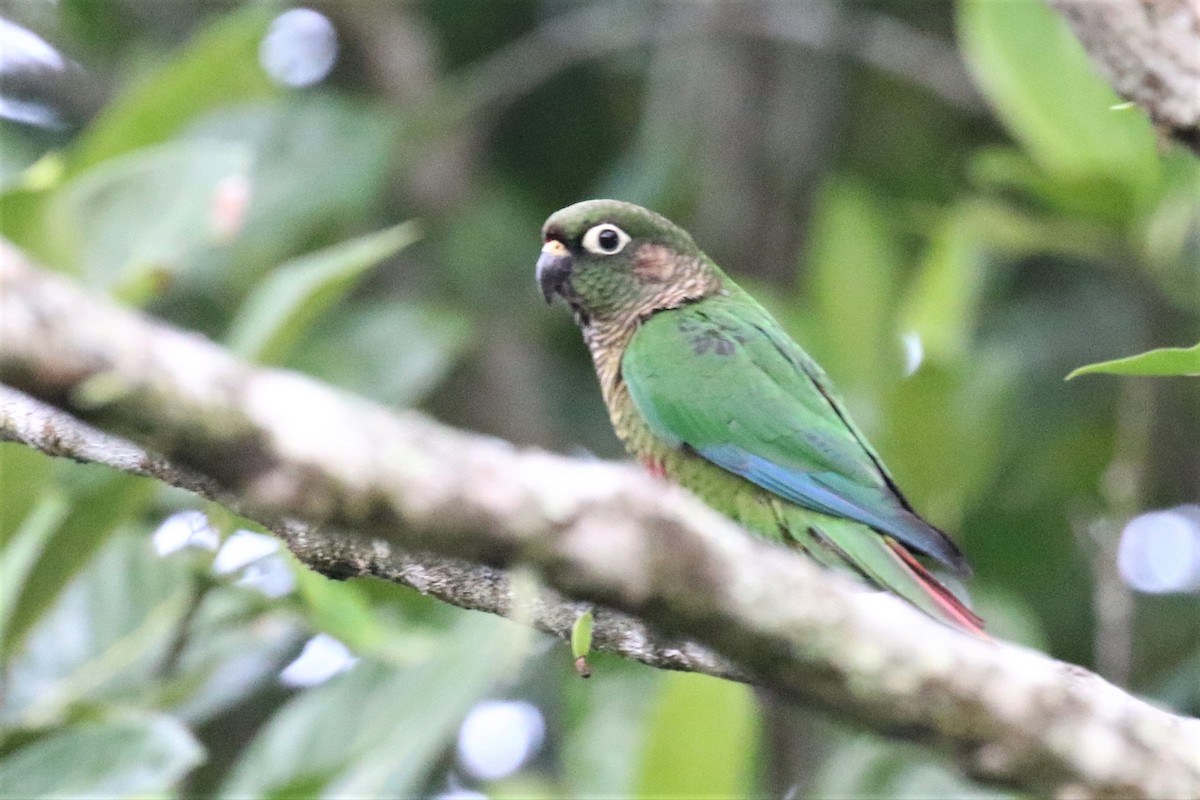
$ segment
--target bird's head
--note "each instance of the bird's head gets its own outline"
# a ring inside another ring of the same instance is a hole
[[[556,294],[566,299],[581,326],[596,322],[626,322],[633,325],[656,311],[679,306],[721,290],[722,274],[695,244],[690,235],[665,218],[642,207],[615,200],[589,200],[561,209],[549,217],[542,229],[543,249],[536,268],[537,279],[548,303]]]

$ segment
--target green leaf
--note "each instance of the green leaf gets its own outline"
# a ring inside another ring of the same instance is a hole
[[[189,731],[177,721],[164,715],[131,715],[124,718],[74,725],[38,740],[9,754],[0,761],[0,791],[6,797],[33,799],[75,797],[138,798],[172,794],[188,771],[205,760],[203,749]]]
[[[0,234],[31,258],[38,260],[51,267],[59,266],[56,258],[61,249],[56,236],[61,232],[52,231],[46,221],[45,211],[54,195],[52,191],[17,186],[0,193]]]
[[[1016,795],[990,787],[985,788],[968,780],[942,760],[915,748],[898,748],[895,744],[871,735],[861,734],[849,736],[837,736],[834,747],[812,777],[810,785],[806,787],[806,796],[824,798],[889,798],[893,800],[917,800],[921,798],[954,798],[964,800],[1015,800]]]
[[[255,97],[267,97],[280,92],[259,64],[259,45],[273,15],[270,4],[252,4],[233,13],[220,16],[214,24],[200,33],[174,61],[158,68],[144,82],[109,103],[79,140],[70,160],[71,171],[84,169],[121,154],[169,139],[191,120],[211,109]]]
[[[36,174],[35,167],[41,156],[41,148],[29,137],[20,134],[15,126],[3,119],[0,123],[0,194],[5,193],[17,186],[25,186],[29,188],[31,173]]]
[[[1011,388],[1019,372],[1019,362],[994,348],[975,348],[969,363],[953,364],[935,361],[923,365],[914,375],[888,388],[881,398],[883,423],[875,440],[905,493],[926,518],[955,532],[959,531],[966,504],[985,488],[997,468],[996,453],[1003,442],[1013,398]]]
[[[60,724],[77,704],[121,699],[135,703],[149,703],[155,699],[146,689],[160,666],[192,601],[192,587],[183,564],[157,557],[143,532],[138,531],[115,537],[66,590],[51,611],[43,617],[26,638],[23,647],[9,660],[6,690],[0,702],[0,719],[30,729]]]
[[[482,615],[462,616],[436,654],[419,664],[400,668],[368,658],[324,684],[299,694],[279,711],[244,752],[221,792],[228,797],[262,798],[292,795],[303,787],[303,794],[350,797],[403,797],[415,794],[468,709],[501,679],[496,657],[510,631],[507,623]]]
[[[28,516],[41,501],[42,490],[56,466],[56,460],[23,444],[12,442],[0,442],[0,533],[0,546],[7,546],[8,541],[25,523]]]
[[[667,676],[647,733],[636,795],[640,797],[745,797],[751,794],[752,770],[756,755],[757,708],[750,688],[744,685],[693,673],[672,673]]]
[[[31,570],[9,618],[0,650],[10,651],[18,645],[25,634],[55,601],[70,580],[90,563],[93,557],[120,525],[142,512],[152,499],[156,488],[154,482],[144,478],[114,473],[105,467],[61,463],[55,464],[70,505],[70,512],[40,552],[39,558]]]
[[[389,174],[394,170],[394,138],[399,116],[393,108],[329,94],[293,93],[276,99],[223,107],[188,126],[182,135],[189,140],[224,142],[249,149],[253,163],[247,178],[249,193],[241,231],[223,249],[208,251],[204,271],[190,275],[196,283],[216,284],[208,291],[246,293],[262,278],[267,270],[295,256],[358,234],[375,216]]]
[[[46,545],[67,516],[69,510],[66,498],[62,493],[54,491],[44,491],[21,526],[6,543],[0,555],[0,656],[6,662],[9,649],[3,645],[8,639],[9,622],[21,593],[39,558],[43,555]]]
[[[568,680],[563,687],[567,700],[567,723],[562,742],[563,794],[570,797],[634,797],[641,766],[640,761],[649,726],[647,722],[655,710],[655,703],[667,674],[603,653],[593,655],[596,668],[595,676],[589,681]],[[615,741],[622,742],[621,748],[612,746]]]
[[[234,586],[218,586],[205,593],[198,609],[189,618],[182,649],[175,660],[167,681],[149,686],[160,691],[156,705],[192,725],[199,725],[245,701],[250,696],[264,690],[273,693],[277,690],[280,671],[298,654],[311,632],[290,610],[277,604],[266,604],[256,593]]]
[[[1162,348],[1123,358],[1088,365],[1075,369],[1065,378],[1069,380],[1079,375],[1101,373],[1124,375],[1151,376],[1200,376],[1200,343],[1190,348]]]
[[[1106,180],[1116,184],[1128,200],[1146,202],[1153,191],[1161,171],[1155,151],[1155,139],[1150,123],[1141,112],[1111,110],[1120,99],[1098,75],[1064,20],[1047,5],[1036,0],[961,0],[958,6],[959,35],[966,60],[979,85],[1011,131],[1043,168],[1071,180],[1092,182],[1095,190]]]
[[[811,342],[814,354],[836,380],[848,397],[877,389],[890,376],[896,376],[893,312],[896,301],[896,267],[901,261],[888,211],[864,186],[840,179],[823,187],[811,225],[808,255],[811,278],[810,296],[819,319],[820,338]]]
[[[347,302],[339,314],[328,314],[314,326],[310,336],[300,343],[289,365],[354,392],[390,405],[405,406],[418,402],[440,383],[472,340],[472,318],[452,307],[395,298],[386,300],[368,299]]]
[[[1121,198],[1115,202],[1111,186],[1101,187],[1089,180],[1073,180],[1046,171],[1025,152],[1012,147],[996,146],[980,149],[972,156],[969,179],[981,190],[981,195],[959,200],[960,213],[967,213],[983,241],[992,247],[1019,253],[1052,253],[1104,263],[1125,257],[1128,246],[1123,228],[1128,222]],[[1013,197],[1021,197],[1025,202],[1013,203]]]
[[[332,580],[308,568],[300,567],[295,570],[297,587],[305,605],[309,620],[313,627],[340,640],[356,653],[368,653],[380,647],[385,635],[382,625],[370,605],[359,583]]]
[[[218,237],[213,224],[213,211],[221,181],[246,174],[250,166],[250,154],[246,147],[235,143],[197,140],[175,142],[141,150],[107,161],[65,183],[49,203],[45,217],[58,233],[56,263],[76,266],[90,285],[125,293],[130,300],[144,300],[147,280],[153,286],[178,273],[200,248],[214,244]]]
[[[904,334],[918,336],[926,358],[933,361],[959,361],[965,358],[973,335],[985,276],[985,264],[979,239],[970,228],[964,213],[952,214],[932,235],[902,313],[901,328]]]
[[[324,250],[301,257],[278,268],[259,285],[247,300],[232,324],[228,337],[230,348],[245,357],[264,363],[276,364],[283,361],[297,342],[321,315],[345,296],[368,270],[380,261],[393,255],[416,239],[416,226],[410,222],[338,244]]]
[[[1164,155],[1163,161],[1166,168],[1165,186],[1162,200],[1141,226],[1139,249],[1150,276],[1167,298],[1179,307],[1200,313],[1200,189],[1200,160],[1180,147]]]

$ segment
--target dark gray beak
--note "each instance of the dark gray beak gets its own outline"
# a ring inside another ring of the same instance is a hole
[[[568,250],[561,242],[552,239],[546,242],[536,265],[536,277],[547,303],[552,302],[554,294],[563,295],[565,287],[570,276],[572,267],[572,259]]]

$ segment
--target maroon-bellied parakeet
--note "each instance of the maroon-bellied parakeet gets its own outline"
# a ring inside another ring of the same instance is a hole
[[[917,559],[919,553],[963,575],[969,570],[956,544],[912,510],[877,453],[851,419],[830,379],[768,312],[706,256],[687,233],[663,217],[639,206],[612,200],[590,200],[552,214],[541,231],[544,244],[535,272],[547,302],[557,295],[567,300],[590,350],[614,430],[629,451],[655,473],[674,480],[757,535],[796,547],[823,565],[851,570],[869,583],[901,597],[941,621],[979,633],[983,622]]]

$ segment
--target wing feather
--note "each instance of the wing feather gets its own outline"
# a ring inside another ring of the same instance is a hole
[[[804,508],[860,522],[962,572],[966,562],[949,538],[915,514],[895,485],[879,457],[849,417],[843,403],[822,370],[753,299],[740,292],[716,296],[649,318],[634,337],[622,360],[622,374],[634,404],[657,436],[675,446],[687,446],[710,462]]]

